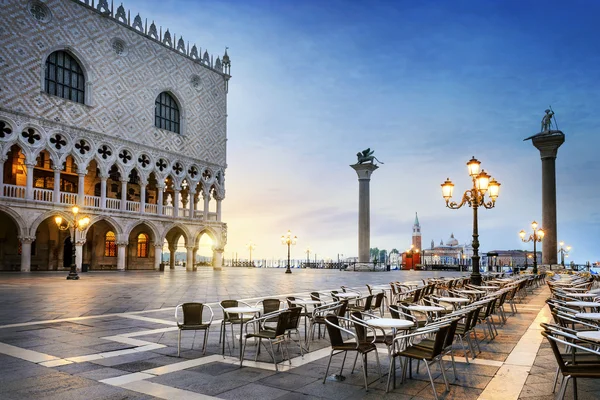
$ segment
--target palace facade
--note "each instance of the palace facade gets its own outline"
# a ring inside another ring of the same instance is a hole
[[[178,240],[183,237],[187,251],[187,268],[192,270],[200,239],[206,233],[213,241],[213,266],[221,267],[223,250],[227,240],[227,226],[221,219],[221,207],[225,193],[227,96],[230,73],[230,56],[215,57],[139,15],[133,16],[121,6],[115,8],[105,0],[52,0],[40,1],[5,0],[0,5],[4,22],[0,26],[0,270],[63,270],[71,264],[72,245],[76,248],[78,270],[84,263],[92,269],[159,269],[164,244],[170,249],[172,268]],[[89,224],[83,231],[60,230],[54,219],[58,216],[73,223],[73,205],[79,206],[79,215],[89,217]]]

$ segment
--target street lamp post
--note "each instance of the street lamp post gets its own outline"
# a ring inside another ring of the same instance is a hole
[[[78,280],[79,278],[76,267],[76,238],[75,238],[77,230],[84,231],[90,221],[89,217],[83,217],[78,219],[77,216],[79,209],[76,205],[72,209],[73,217],[72,221],[64,219],[60,216],[55,216],[55,221],[60,231],[65,231],[72,227],[71,241],[72,247],[72,260],[71,264],[70,271],[66,279],[71,280]]]
[[[478,251],[479,247],[478,232],[478,208],[483,207],[487,209],[493,208],[499,193],[500,184],[483,170],[480,171],[480,162],[473,157],[467,164],[468,170],[472,180],[473,187],[465,191],[460,204],[450,200],[452,197],[454,185],[449,178],[442,184],[442,191],[447,207],[451,209],[458,209],[467,204],[473,209],[473,248],[471,282],[476,285],[481,285],[481,275],[479,269],[479,263],[480,259]],[[491,200],[487,202],[485,197],[486,192]]]
[[[538,271],[537,264],[537,258],[536,243],[541,242],[545,234],[542,228],[538,229],[538,225],[536,221],[533,221],[531,225],[533,232],[527,239],[525,239],[526,233],[524,230],[521,230],[519,234],[523,242],[533,241],[533,274],[537,275]]]
[[[292,231],[288,230],[287,234],[281,236],[281,240],[282,244],[287,245],[288,254],[287,255],[287,267],[285,273],[292,273],[291,269],[290,268],[290,247],[291,245],[295,245],[297,241],[297,236],[292,236],[291,232]]]
[[[310,247],[307,247],[305,251],[307,256],[307,263],[306,268],[310,267],[309,266],[310,260]],[[316,268],[316,265],[315,266]]]
[[[256,247],[256,246],[251,240],[246,246],[249,251],[249,262],[251,266],[252,264],[252,252]]]
[[[560,248],[558,252],[561,256],[561,265],[564,269],[565,265],[564,262],[565,254],[567,257],[570,250],[571,250],[571,246],[566,246],[566,248],[564,248],[564,241],[561,241],[559,242]]]

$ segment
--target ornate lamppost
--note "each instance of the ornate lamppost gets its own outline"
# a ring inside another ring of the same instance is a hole
[[[447,207],[453,209],[458,209],[467,203],[473,210],[473,248],[471,282],[476,285],[481,285],[481,275],[479,269],[479,263],[480,259],[478,251],[479,247],[478,234],[478,208],[483,207],[487,209],[493,208],[499,193],[500,184],[494,179],[483,170],[480,171],[480,162],[473,157],[467,164],[469,175],[471,176],[473,187],[465,191],[460,204],[450,200],[452,197],[454,185],[449,178],[442,184],[442,191]],[[486,192],[491,200],[487,202],[485,197]]]
[[[251,240],[246,246],[249,251],[249,262],[251,266],[252,264],[252,252],[256,247],[256,246]]]
[[[291,269],[290,268],[290,247],[291,245],[295,245],[297,241],[297,236],[292,236],[291,232],[292,231],[288,230],[287,234],[281,236],[281,240],[282,244],[287,245],[288,254],[287,259],[287,267],[285,273],[292,273]]]
[[[63,219],[60,215],[55,217],[55,221],[60,231],[65,231],[72,227],[71,239],[72,247],[72,260],[71,264],[70,271],[66,279],[71,280],[78,280],[79,278],[76,267],[76,234],[77,230],[84,231],[90,221],[89,217],[82,217],[78,219],[77,214],[78,216],[79,209],[76,205],[72,209],[73,216],[72,220]]]
[[[542,228],[538,229],[538,225],[536,221],[533,221],[531,225],[533,232],[526,240],[526,232],[522,229],[519,234],[523,242],[533,241],[533,274],[537,275],[538,271],[537,264],[537,258],[536,243],[541,242],[545,234]]]
[[[564,261],[565,256],[568,256],[569,251],[571,250],[571,246],[566,246],[566,248],[564,248],[564,241],[561,241],[559,242],[560,248],[558,252],[561,256],[561,265],[564,269],[565,266]]]

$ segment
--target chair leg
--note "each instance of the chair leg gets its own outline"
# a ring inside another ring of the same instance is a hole
[[[361,356],[361,360],[363,371],[363,375],[365,384],[365,388],[367,392],[368,390],[367,369],[366,362],[366,354],[362,355]],[[358,356],[358,351],[357,354]]]
[[[468,364],[470,364],[468,356],[467,348],[466,350],[465,348],[462,336],[461,335],[457,335],[459,339],[460,344],[464,352],[467,365]]]
[[[181,334],[181,329],[179,329],[178,338],[178,352],[177,356],[180,357],[180,350]]]
[[[390,362],[388,372],[388,378],[386,388],[386,394],[387,392],[388,394],[390,385],[392,375],[393,373],[395,377],[396,372],[394,368],[395,364],[395,356],[393,356],[390,360]],[[398,361],[401,362],[401,360]]]
[[[275,354],[273,347],[273,344],[271,340],[269,340],[270,345],[271,349],[271,355],[273,359],[273,361],[275,365],[276,372],[278,372],[278,368],[276,359]]]
[[[560,371],[560,367],[557,367],[556,370],[555,376],[554,380],[552,393],[555,393],[556,387],[557,384]]]
[[[204,356],[206,353],[207,337],[208,339],[209,329],[211,328],[209,328],[205,329],[203,344],[203,346],[202,350]]]
[[[359,353],[357,352],[356,351],[356,355],[353,365],[351,372],[352,375],[353,373],[355,368]]]
[[[323,384],[325,383],[330,366],[334,350],[332,348],[330,355],[325,375],[323,379]]]
[[[445,373],[445,369],[443,364],[442,355],[440,355],[438,359],[439,364],[442,374],[446,389],[446,391],[449,391],[449,386],[447,378]]]
[[[566,389],[568,385],[568,381],[570,380],[571,376],[565,376],[561,385],[560,391],[558,396],[558,400],[563,400],[565,396]]]
[[[340,376],[343,375],[343,370],[346,359],[347,353],[347,351],[345,351],[344,354],[344,356],[340,371]]]
[[[438,398],[435,386],[428,363],[427,364],[427,360],[424,360],[427,371],[429,377],[433,392],[434,398],[436,400],[438,400]]]
[[[577,380],[576,378],[572,378],[573,386],[573,394],[574,400],[577,400],[578,396],[577,395]]]
[[[245,338],[242,348],[242,356],[240,362],[240,367],[242,366],[244,357],[245,357],[245,353],[247,342],[247,338]]]
[[[455,381],[458,380],[457,375],[456,367],[455,362],[453,351],[453,350],[454,349],[450,348],[450,352],[452,364],[454,376]]]

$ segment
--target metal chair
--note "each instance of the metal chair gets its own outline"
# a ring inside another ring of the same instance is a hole
[[[275,366],[275,370],[278,371],[278,364],[275,355],[273,344],[277,344],[286,343],[286,351],[288,355],[288,359],[291,365],[291,360],[289,360],[289,351],[285,340],[286,332],[286,328],[289,324],[291,312],[287,310],[283,310],[274,313],[268,314],[258,318],[253,318],[252,322],[260,324],[258,332],[252,333],[246,333],[243,347],[241,365],[242,365],[248,339],[253,338],[257,338],[259,341],[255,357],[256,362],[262,342],[263,339],[268,340],[270,345],[270,352],[265,344],[265,348],[273,360]],[[275,329],[271,329],[264,326],[264,322],[276,316],[277,318],[277,325]],[[281,347],[282,359],[283,357],[283,345]]]
[[[177,305],[175,311],[175,317],[178,328],[178,351],[177,356],[180,357],[181,332],[184,330],[204,330],[204,336],[202,352],[205,355],[207,340],[211,324],[213,320],[214,314],[211,307],[202,303],[189,302]],[[210,310],[210,317],[208,321],[203,320],[203,314],[205,309]],[[182,311],[183,322],[180,322],[179,315],[180,308]]]

